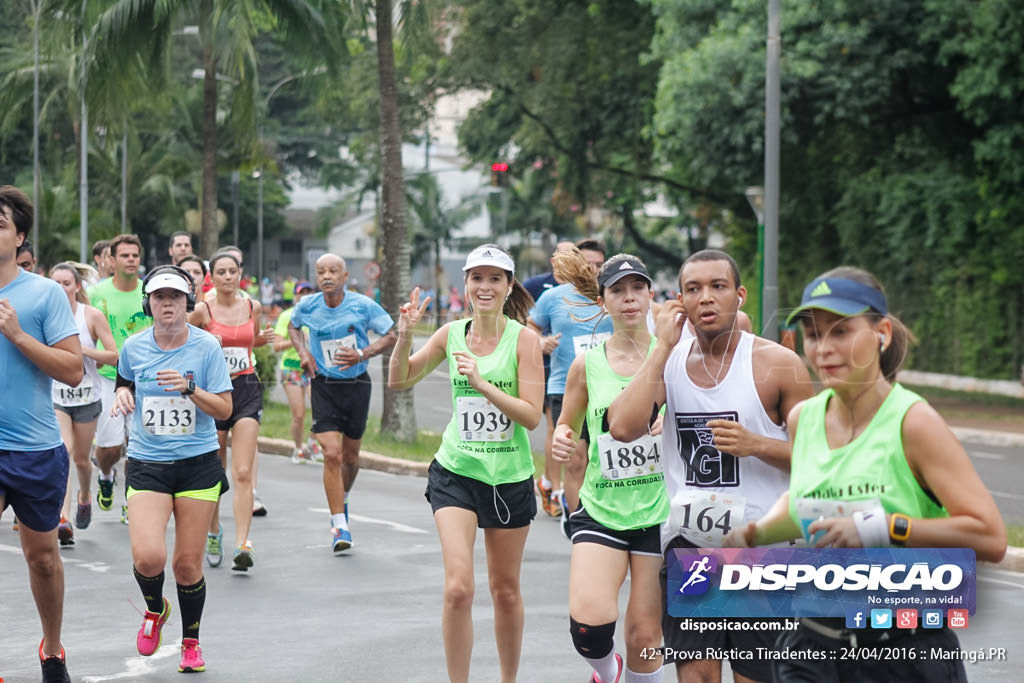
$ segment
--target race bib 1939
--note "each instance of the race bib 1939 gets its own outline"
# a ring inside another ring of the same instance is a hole
[[[646,434],[637,439],[627,443],[615,440],[609,433],[599,434],[597,441],[602,477],[607,480],[618,480],[663,472],[660,449],[660,439]]]
[[[467,397],[463,396],[456,399],[456,417],[460,440],[466,441],[510,441],[513,433],[513,421],[484,397]]]
[[[161,397],[155,396],[145,396],[142,403],[142,419],[144,429],[151,434],[159,436],[191,434],[195,433],[196,411],[195,404],[187,398],[174,396]]]

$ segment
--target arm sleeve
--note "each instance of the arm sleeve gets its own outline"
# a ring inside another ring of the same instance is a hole
[[[380,335],[385,335],[393,328],[394,322],[390,315],[378,304],[371,300],[368,305],[367,316],[370,321],[370,329]]]
[[[535,304],[528,314],[528,319],[532,321],[545,332],[550,331],[550,315],[549,304],[552,298],[548,295],[551,290],[547,290],[538,298]]]
[[[206,344],[203,349],[206,360],[205,366],[206,380],[205,386],[201,385],[202,388],[211,393],[220,393],[233,390],[226,360],[222,351],[211,336],[211,344]]]
[[[119,354],[116,369],[116,375],[115,380],[120,387],[120,381],[123,379],[126,384],[134,384],[134,373],[129,360],[130,350],[133,346],[126,343]]]
[[[292,310],[290,324],[300,330],[302,326],[306,324],[304,315],[305,313],[305,307],[302,305],[303,301],[298,302]]]
[[[71,311],[70,305],[65,294],[59,287],[48,287],[46,294],[47,304],[45,308],[47,312],[43,325],[43,341],[46,345],[51,346],[67,338],[78,334],[78,329]]]

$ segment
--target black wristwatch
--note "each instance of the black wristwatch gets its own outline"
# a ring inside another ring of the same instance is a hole
[[[196,387],[195,383],[193,379],[188,379],[186,389],[180,393],[183,397],[192,395],[196,392]]]

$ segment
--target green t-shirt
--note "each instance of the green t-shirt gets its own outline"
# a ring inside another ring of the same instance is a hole
[[[128,337],[151,326],[154,321],[142,312],[142,280],[138,280],[134,290],[126,292],[117,289],[113,283],[113,278],[106,278],[87,290],[91,305],[102,311],[106,315],[119,353]],[[111,380],[116,379],[116,367],[104,365],[98,369],[101,376]],[[97,341],[97,347],[103,346]]]
[[[297,282],[287,278],[282,285],[282,297],[285,302],[292,302],[294,298],[294,292]]]
[[[605,415],[611,403],[633,378],[614,373],[607,360],[605,341],[587,351],[584,357],[588,398],[586,422],[590,437],[587,468],[579,496],[589,516],[607,528],[617,530],[641,529],[661,524],[669,516],[669,504],[661,459],[661,438],[647,435],[628,443],[616,442],[608,433]],[[656,340],[652,337],[648,352],[653,348]]]
[[[914,518],[938,518],[948,516],[948,512],[919,485],[907,461],[902,444],[902,424],[907,411],[923,398],[895,383],[890,392],[864,431],[851,442],[836,449],[829,448],[825,428],[826,409],[835,392],[829,388],[802,404],[792,451],[789,507],[791,516],[803,530],[819,516],[849,516],[859,508],[849,504],[879,502],[887,513],[899,512]]]
[[[525,327],[514,320],[506,319],[506,327],[494,351],[486,356],[477,356],[468,350],[466,332],[471,318],[451,323],[446,350],[451,381],[454,414],[445,431],[435,459],[449,471],[493,485],[517,482],[533,477],[534,465],[527,430],[503,414],[470,386],[468,380],[458,373],[455,352],[465,352],[475,357],[480,375],[510,396],[518,397],[518,370],[517,349],[519,334]]]
[[[289,347],[280,354],[279,370],[301,370],[301,365],[300,358],[296,350],[292,347]],[[294,308],[289,308],[282,312],[278,317],[274,330],[277,335],[287,338],[289,334],[289,326]],[[303,334],[308,336],[308,327],[301,327]]]

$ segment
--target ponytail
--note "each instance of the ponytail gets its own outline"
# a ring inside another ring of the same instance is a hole
[[[597,279],[590,264],[586,260],[579,249],[575,247],[555,252],[552,257],[553,273],[559,281],[572,284],[580,294],[595,303],[600,295]]]
[[[879,361],[880,369],[885,379],[891,383],[896,381],[897,374],[903,365],[908,355],[910,346],[918,341],[911,331],[897,317],[890,313],[884,315],[874,310],[870,310],[865,314],[874,324],[884,319],[888,320],[892,327],[892,338],[884,350],[880,351]],[[868,271],[859,268],[847,266],[841,266],[832,269],[818,276],[818,278],[840,278],[850,280],[872,288],[876,290],[885,296],[885,291],[878,279]]]
[[[96,271],[92,266],[76,262],[66,261],[57,264],[52,267],[50,271],[51,275],[55,270],[65,270],[72,273],[78,286],[75,298],[80,303],[89,304],[90,300],[85,290],[84,280],[99,276]]]
[[[510,274],[512,282],[511,286],[512,290],[505,302],[503,308],[503,313],[507,316],[523,325],[527,325],[528,315],[535,303],[533,298],[530,294],[515,277]]]
[[[907,357],[910,345],[918,342],[913,333],[897,318],[890,314],[883,317],[890,322],[892,329],[892,339],[885,349],[880,352],[880,367],[884,377],[891,383],[896,381],[896,377]],[[874,316],[879,320],[884,318],[881,316]]]

